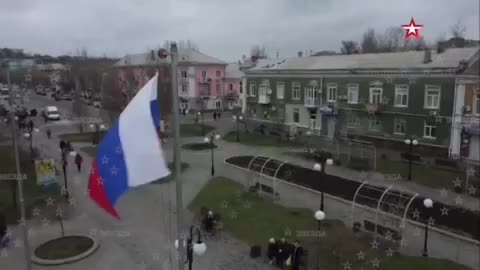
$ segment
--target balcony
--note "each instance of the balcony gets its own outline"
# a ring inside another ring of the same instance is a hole
[[[268,95],[259,95],[258,98],[258,103],[261,104],[270,104],[270,96]]]
[[[368,113],[372,114],[376,114],[381,113],[383,109],[381,104],[365,104],[365,108]]]
[[[234,100],[238,99],[238,94],[236,92],[230,91],[232,92],[228,92],[225,96],[225,99],[232,100]]]
[[[199,79],[199,83],[204,84],[210,84],[212,80],[210,79],[212,78],[203,77]]]
[[[310,108],[318,107],[320,104],[320,99],[318,98],[305,98],[304,101],[304,106]]]

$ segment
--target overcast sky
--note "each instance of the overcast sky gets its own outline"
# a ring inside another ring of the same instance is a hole
[[[348,39],[359,40],[362,33],[370,26],[381,32],[387,27],[407,24],[413,15],[418,24],[425,25],[421,32],[427,41],[433,41],[442,35],[448,38],[450,26],[460,19],[467,28],[466,37],[479,39],[479,0],[298,0],[80,0],[0,0],[0,47],[24,48],[28,52],[46,53],[56,55],[76,52],[76,48],[87,47],[90,54],[116,56],[122,56],[127,53],[138,53],[162,44],[164,40],[192,39],[201,51],[225,61],[234,61],[239,59],[242,54],[248,54],[250,46],[254,44],[264,44],[273,57],[278,49],[281,57],[294,56],[298,50],[339,50],[341,40]]]

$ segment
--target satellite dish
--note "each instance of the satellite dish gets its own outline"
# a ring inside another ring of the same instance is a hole
[[[158,50],[158,54],[157,52],[159,58],[161,59],[165,59],[168,55],[168,51],[166,49],[162,48]]]

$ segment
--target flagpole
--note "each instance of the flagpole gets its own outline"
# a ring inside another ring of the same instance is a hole
[[[178,52],[176,43],[172,42],[170,47],[171,63],[172,98],[173,121],[174,143],[174,174],[176,186],[176,202],[177,224],[177,238],[179,241],[179,243],[183,243],[182,234],[183,228],[182,211],[183,213],[182,188],[182,184],[180,180],[181,169],[180,146],[179,110],[178,101],[177,72],[178,56]],[[179,244],[178,270],[184,270],[184,248],[182,244]]]
[[[9,67],[8,63],[5,63],[7,84],[9,89],[11,110],[10,114],[11,120],[10,126],[11,126],[12,137],[15,155],[16,173],[16,179],[14,180],[18,182],[17,186],[18,198],[20,208],[20,212],[21,218],[19,223],[23,230],[22,230],[24,238],[24,253],[26,261],[26,269],[31,270],[32,268],[30,250],[30,246],[28,238],[28,233],[27,222],[25,216],[25,207],[23,193],[23,175],[21,175],[21,171],[19,157],[18,145],[16,136],[17,136],[15,127],[16,123],[15,118],[15,112],[13,108],[14,99],[14,95],[13,90],[11,85]]]

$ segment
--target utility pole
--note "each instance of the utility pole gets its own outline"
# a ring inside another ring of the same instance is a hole
[[[22,226],[24,245],[24,252],[26,263],[26,270],[31,270],[32,269],[30,249],[30,245],[28,239],[28,232],[27,222],[25,216],[25,207],[23,193],[23,178],[21,172],[17,140],[16,135],[17,137],[15,126],[16,126],[15,115],[14,111],[10,112],[11,122],[11,128],[13,144],[14,148],[16,169],[16,176],[18,196],[18,200],[20,208],[20,217],[21,215],[20,224],[21,228]],[[14,101],[14,95],[10,80],[10,75],[8,63],[5,63],[7,83],[8,85],[10,96],[10,106],[13,107]]]

